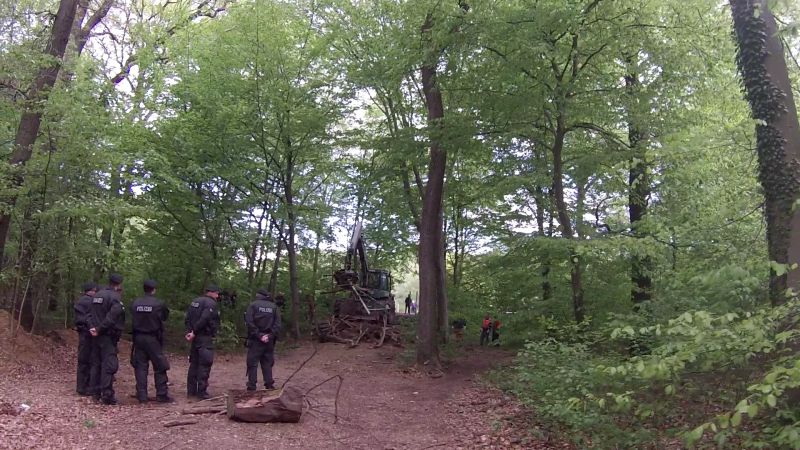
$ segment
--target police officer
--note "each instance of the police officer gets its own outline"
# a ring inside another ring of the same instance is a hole
[[[245,320],[249,333],[248,338],[247,371],[248,380],[247,385],[247,390],[256,390],[257,378],[257,369],[260,362],[265,389],[274,389],[274,381],[272,375],[272,370],[274,363],[274,347],[281,325],[280,314],[276,304],[272,302],[269,292],[262,288],[257,293],[256,300],[248,305],[245,315]]]
[[[77,364],[77,375],[76,392],[82,396],[91,396],[91,367],[92,345],[92,337],[90,333],[89,314],[93,298],[97,288],[97,284],[93,282],[88,282],[83,285],[83,294],[80,298],[75,306],[75,315],[74,324],[79,338]]]
[[[92,337],[92,376],[93,396],[107,405],[116,405],[118,402],[114,395],[113,383],[115,375],[118,369],[118,350],[117,345],[125,326],[125,313],[121,298],[123,276],[115,273],[109,277],[109,285],[96,293],[93,298],[89,316],[90,330]]]
[[[144,295],[133,302],[130,308],[133,326],[132,331],[133,336],[132,363],[134,367],[136,383],[136,395],[141,404],[148,403],[147,386],[149,366],[152,361],[157,397],[157,401],[163,403],[171,403],[175,401],[168,395],[167,381],[168,382],[167,372],[170,368],[169,362],[162,351],[163,343],[163,322],[167,320],[169,314],[169,310],[163,301],[155,297],[157,282],[153,280],[146,280],[143,285]]]
[[[184,322],[189,332],[186,336],[187,340],[191,342],[190,359],[190,365],[187,378],[187,396],[203,399],[211,398],[207,391],[209,377],[214,358],[213,345],[213,337],[220,328],[220,317],[216,302],[219,297],[219,288],[213,285],[206,287],[205,295],[197,298],[190,303]]]

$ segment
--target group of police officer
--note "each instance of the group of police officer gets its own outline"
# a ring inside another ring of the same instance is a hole
[[[106,405],[118,404],[113,387],[114,377],[118,369],[118,343],[125,327],[125,310],[121,298],[123,277],[116,273],[109,276],[109,285],[101,288],[92,281],[83,286],[83,293],[75,307],[75,325],[79,335],[76,391],[83,396],[90,396]],[[163,352],[164,323],[169,315],[169,309],[163,301],[155,296],[157,285],[155,280],[146,280],[143,284],[144,295],[134,300],[130,307],[133,341],[131,359],[136,381],[136,396],[140,403],[148,403],[147,382],[149,367],[152,362],[158,403],[171,403],[175,400],[169,395],[167,371],[171,368]],[[191,344],[187,382],[187,396],[202,399],[211,398],[207,391],[210,372],[214,360],[213,339],[220,327],[220,315],[217,305],[220,289],[212,285],[205,288],[205,294],[190,303],[184,322],[188,332],[185,337]],[[273,388],[272,368],[274,364],[274,348],[281,326],[280,314],[268,291],[260,288],[255,299],[246,309],[245,320],[248,330],[247,351],[247,390],[256,390],[257,370],[260,365],[266,390]]]

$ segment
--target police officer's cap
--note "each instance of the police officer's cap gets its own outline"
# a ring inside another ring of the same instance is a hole
[[[145,280],[143,284],[145,289],[153,289],[157,288],[158,284],[155,280]]]
[[[97,283],[93,282],[88,282],[83,285],[83,292],[88,292],[92,290],[96,290],[98,286]]]
[[[123,276],[117,273],[115,273],[110,275],[109,280],[111,283],[116,284],[122,284],[123,280]]]
[[[216,286],[214,285],[210,285],[206,288],[206,292],[214,292],[216,293],[220,292],[219,288]]]
[[[259,288],[258,294],[269,297],[270,295],[270,294],[265,288],[261,288],[260,290]]]

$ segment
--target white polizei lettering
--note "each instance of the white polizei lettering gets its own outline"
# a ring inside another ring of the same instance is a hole
[[[201,305],[197,302],[191,302],[191,307],[196,308],[200,306]]]
[[[93,301],[93,303],[98,304],[102,304],[104,300],[103,298],[94,298]]]
[[[149,306],[137,306],[136,311],[139,312],[148,312],[148,313],[153,311],[153,307]]]
[[[273,311],[273,309],[268,307],[259,307],[259,312],[268,313],[272,313]]]

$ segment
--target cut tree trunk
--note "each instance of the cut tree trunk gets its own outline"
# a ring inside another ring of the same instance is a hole
[[[227,417],[232,420],[254,423],[298,423],[301,417],[303,406],[303,393],[292,385],[284,388],[272,391],[257,391],[229,390],[227,397]]]

